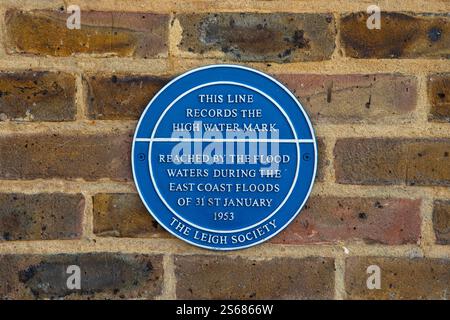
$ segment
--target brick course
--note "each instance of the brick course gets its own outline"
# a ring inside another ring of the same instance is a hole
[[[58,299],[62,298],[69,299],[92,298],[96,299],[107,298],[121,299],[128,298],[154,298],[161,293],[163,275],[162,260],[161,256],[155,255],[140,255],[105,253],[91,253],[85,254],[29,255],[0,255],[0,262],[2,269],[0,273],[0,297],[4,299]],[[71,273],[67,274],[67,268],[72,265],[79,266],[81,273],[81,290],[67,288],[67,281]]]
[[[81,30],[66,28],[67,8],[47,1],[0,2],[0,230],[0,299],[153,299],[158,298],[181,299],[212,298],[231,299],[448,299],[449,286],[450,164],[450,30],[449,5],[441,1],[427,1],[426,6],[404,0],[385,2],[381,8],[381,30],[367,29],[365,7],[350,0],[305,2],[296,0],[219,2],[187,0],[182,2],[136,0],[132,2],[107,0],[99,2],[81,1]],[[317,137],[319,153],[316,185],[305,208],[285,230],[259,247],[227,253],[201,251],[171,236],[153,219],[142,204],[132,182],[130,158],[132,136],[138,117],[153,96],[170,80],[190,68],[215,63],[240,63],[268,73],[291,89],[311,117]],[[83,273],[81,291],[69,290],[66,285],[68,265],[79,265]],[[367,290],[367,267],[373,263],[381,267],[381,290]]]
[[[417,258],[412,259],[402,258],[372,257],[353,257],[346,259],[346,266],[345,281],[348,298],[353,299],[390,299],[394,300],[407,299],[416,299],[420,300],[429,299],[448,299],[448,295],[450,271],[450,260],[446,259],[439,259]],[[380,267],[381,271],[381,288],[369,290],[366,285],[367,273],[367,268],[371,265],[375,265]]]
[[[437,243],[442,244],[450,244],[450,200],[436,200],[434,203],[433,217],[434,229]]]
[[[137,194],[96,194],[93,198],[94,224],[94,232],[97,236],[112,237],[146,237],[165,238],[170,237],[169,233],[165,231],[163,227],[156,222],[146,209],[141,200]]]
[[[76,115],[75,95],[76,91],[75,86],[75,79],[72,75],[59,72],[37,71],[25,71],[21,72],[0,72],[0,112],[1,116],[0,120],[33,121],[61,121],[74,120]]]
[[[239,61],[274,61],[278,62],[293,61],[313,61],[329,59],[334,49],[334,39],[335,33],[334,20],[332,14],[289,14],[285,13],[267,14],[239,13],[187,14],[177,16],[183,30],[182,39],[180,45],[181,50],[198,54],[207,53],[211,51],[219,51],[231,59]]]
[[[277,258],[267,261],[263,261],[241,258],[232,258],[215,256],[179,256],[175,257],[175,274],[177,278],[177,298],[184,299],[200,298],[205,299],[328,299],[333,296],[334,280],[334,265],[332,259],[318,258],[295,259],[291,258]]]
[[[165,85],[167,81],[158,77],[148,76],[141,76],[119,75],[114,74],[110,75],[94,74],[96,75],[87,75],[84,79],[88,92],[88,117],[92,119],[107,120],[119,120],[138,119],[153,96]]]
[[[83,12],[81,29],[68,29],[65,24],[69,15],[63,11],[35,10],[28,12],[11,9],[6,12],[6,30],[8,42],[8,52],[12,54],[17,53],[54,56],[62,57],[80,54],[102,55],[114,55],[124,57],[130,57],[149,58],[167,55],[168,21],[168,16],[143,13],[130,13],[93,11]]]
[[[447,15],[431,14],[423,14],[417,15],[400,12],[382,12],[381,17],[381,28],[378,30],[368,29],[366,25],[369,14],[360,12],[341,16],[341,42],[346,55],[350,57],[359,58],[448,58],[450,53],[450,38],[449,34],[450,26],[450,20]]]
[[[429,118],[431,121],[446,122],[450,122],[450,74],[437,74],[429,76],[428,81],[428,91],[429,101],[431,106],[430,111]]]
[[[0,179],[18,179],[59,178],[72,179],[81,178],[87,180],[94,180],[104,178],[108,178],[116,180],[129,180],[131,176],[130,167],[131,133],[123,133],[119,134],[104,134],[94,135],[72,134],[17,134],[0,138],[0,146],[2,150],[0,157]]]
[[[350,184],[362,184],[385,185],[400,184],[434,186],[450,186],[450,139],[400,139],[378,138],[368,139],[350,138],[337,141],[334,152],[335,158],[336,182]]]
[[[308,201],[302,213],[278,236],[273,239],[272,243],[287,244],[330,243],[341,241],[363,241],[369,244],[380,243],[394,245],[413,243],[418,243],[420,236],[420,200],[367,198],[354,198],[313,196]]]
[[[29,195],[16,193],[8,194],[0,194],[0,203],[2,204],[0,208],[0,240],[14,241],[15,240],[40,240],[73,239],[80,238],[82,233],[82,219],[84,214],[85,204],[85,198],[80,194],[76,194],[72,195],[60,193],[46,194],[42,193]]]
[[[391,123],[398,124],[404,122],[411,122],[413,117],[417,102],[417,81],[414,77],[394,74],[350,75],[284,74],[274,75],[297,95],[299,99],[309,112],[313,122],[336,123]]]

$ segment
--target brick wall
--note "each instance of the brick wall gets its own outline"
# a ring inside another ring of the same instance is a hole
[[[0,298],[299,298],[347,299],[370,298],[449,298],[450,280],[450,1],[378,1],[382,11],[381,31],[366,29],[366,9],[372,1],[305,0],[261,1],[154,0],[116,1],[2,0],[0,6]],[[301,215],[278,236],[267,243],[241,251],[219,253],[195,248],[169,236],[146,212],[136,194],[130,171],[130,145],[136,121],[148,101],[169,79],[193,67],[222,62],[243,64],[265,71],[283,82],[298,96],[312,118],[319,141],[321,166],[313,193]],[[82,267],[82,290],[72,291],[66,288],[66,267],[74,264]],[[81,30],[66,29],[66,4],[81,6]],[[381,290],[367,290],[367,266],[376,264],[381,268]]]

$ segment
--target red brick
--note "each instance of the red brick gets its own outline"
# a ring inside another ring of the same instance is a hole
[[[167,80],[152,76],[143,76],[119,74],[104,75],[96,74],[86,75],[84,79],[88,89],[88,116],[92,119],[112,120],[123,119],[139,119],[142,112],[156,93],[167,83]]]
[[[177,284],[176,294],[178,299],[331,299],[334,295],[334,259],[314,257],[300,259],[292,258],[274,258],[270,260],[254,260],[249,258],[218,256],[195,255],[191,256],[175,256]]]
[[[75,78],[71,75],[59,72],[37,71],[24,71],[20,72],[0,72],[0,113],[1,115],[0,120],[41,121],[57,121],[74,120],[76,112],[75,99]]]
[[[434,229],[436,237],[436,241],[438,244],[449,245],[450,243],[450,200],[438,200],[434,202],[433,221]]]
[[[414,15],[398,12],[381,12],[381,29],[371,29],[367,28],[366,22],[369,16],[367,13],[360,12],[341,16],[341,44],[347,56],[355,58],[449,58],[450,54],[450,20],[447,15],[431,14]]]
[[[274,76],[285,84],[292,91],[296,94],[298,98],[307,109],[310,116],[315,123],[384,123],[389,122],[393,123],[410,122],[413,117],[417,102],[417,79],[412,76],[407,76],[398,74],[342,75],[296,74],[278,74]]]
[[[36,194],[0,193],[0,240],[44,240],[67,239],[80,238],[82,231],[82,222],[85,203],[84,197],[80,194],[68,194],[56,193],[48,194],[44,193]]]
[[[93,197],[94,223],[94,232],[97,236],[112,237],[124,237],[137,238],[141,237],[156,238],[165,238],[170,237],[169,233],[165,231],[151,215],[145,207],[137,194],[97,194]]]
[[[373,138],[347,138],[338,140],[335,146],[335,173],[337,182],[347,184],[379,185],[388,184],[427,185],[432,186],[450,186],[450,139],[406,139],[399,138],[395,139]]]
[[[163,276],[162,256],[158,255],[126,254],[112,253],[88,253],[82,254],[32,255],[0,255],[0,299],[118,299],[143,298],[150,299],[154,298],[162,292]],[[81,289],[67,289],[67,280],[73,273],[67,273],[67,268],[72,265],[79,266],[81,273]]]
[[[445,74],[441,74],[430,76],[428,80],[428,96],[431,107],[430,111],[429,120],[433,121],[444,122],[450,122],[450,73]]]
[[[0,179],[24,179],[57,178],[73,179],[80,178],[87,180],[94,180],[104,178],[109,178],[115,180],[129,180],[131,177],[130,160],[132,132],[121,133],[95,134],[86,135],[80,134],[50,134],[45,133],[35,134],[13,134],[0,137],[0,164]]]
[[[332,14],[302,14],[280,13],[269,14],[257,13],[219,13],[209,14],[197,13],[195,14],[181,14],[176,16],[180,23],[183,30],[180,46],[182,50],[202,55],[211,51],[220,51],[225,54],[228,59],[240,61],[273,61],[278,62],[301,61],[316,61],[330,59],[335,47],[334,39],[336,34],[334,20]]]
[[[9,53],[20,53],[63,57],[78,54],[93,54],[114,55],[124,57],[148,58],[162,56],[167,56],[168,27],[169,23],[168,15],[154,14],[150,13],[81,11],[81,29],[69,29],[66,25],[67,18],[71,15],[62,10],[58,11],[44,10],[35,10],[27,12],[11,9],[6,12],[6,33]]]
[[[390,299],[394,300],[406,299],[410,300],[439,299],[448,299],[450,286],[450,260],[446,259],[410,258],[368,257],[353,257],[346,259],[345,281],[347,296],[350,299]],[[371,265],[376,265],[380,267],[381,271],[381,289],[375,289],[369,290],[366,283],[367,279],[371,274],[367,274],[367,268]]]
[[[369,244],[376,243],[394,245],[417,243],[420,238],[420,228],[421,224],[420,211],[420,200],[371,198],[353,198],[313,196],[308,201],[301,213],[287,228],[273,239],[272,243],[286,244],[331,243],[341,241],[363,241]]]

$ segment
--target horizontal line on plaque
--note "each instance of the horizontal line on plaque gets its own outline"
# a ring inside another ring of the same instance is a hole
[[[136,138],[135,141],[140,142],[256,142],[279,143],[312,143],[315,141],[312,139],[216,139],[210,138],[208,139],[200,138],[146,138]]]

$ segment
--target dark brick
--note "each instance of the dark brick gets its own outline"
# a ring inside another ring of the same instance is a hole
[[[399,199],[336,197],[313,196],[308,201],[301,213],[287,228],[273,239],[272,243],[287,244],[326,243],[342,241],[363,241],[369,244],[377,243],[381,244],[396,245],[415,243],[419,242],[421,221],[420,212],[420,200]]]
[[[84,197],[80,194],[64,194],[60,193],[46,194],[47,193],[34,194],[0,193],[0,240],[43,240],[66,239],[79,238],[82,233],[82,220],[85,202]]]
[[[108,178],[116,180],[127,180],[131,178],[130,160],[132,133],[92,134],[88,135],[76,134],[13,134],[0,137],[0,179],[24,179],[57,178],[94,180],[104,178]]]
[[[113,120],[120,119],[139,119],[142,112],[148,104],[153,96],[167,83],[167,80],[151,76],[115,75],[97,75],[87,75],[84,79],[88,89],[88,114],[91,119]]]
[[[345,278],[347,297],[350,299],[405,299],[412,300],[435,299],[448,299],[450,286],[450,260],[446,259],[439,259],[417,258],[411,259],[407,258],[371,257],[353,257],[346,259],[346,267]],[[376,265],[380,267],[381,271],[381,289],[376,289],[368,290],[366,282],[368,277],[367,268],[371,265]]]
[[[213,51],[222,51],[229,59],[241,61],[273,61],[277,62],[298,61],[314,61],[330,59],[335,47],[335,23],[331,14],[302,14],[280,13],[273,14],[251,13],[220,13],[218,14],[182,14],[177,16],[183,29],[182,40],[180,46],[182,50],[202,55],[206,52]]]
[[[25,71],[21,72],[0,72],[0,116],[0,120],[43,121],[55,121],[74,120],[76,112],[75,99],[75,78],[71,75],[58,72],[36,71]]]
[[[318,158],[318,160],[316,178],[317,181],[323,181],[324,179],[324,172],[329,163],[329,161],[326,156],[326,152],[325,148],[326,148],[324,141],[322,138],[317,138]]]
[[[400,184],[405,183],[406,175],[405,160],[406,162],[405,147],[408,141],[385,139],[368,139],[351,138],[347,139],[341,139],[337,141],[334,151],[335,159],[335,169],[336,179],[338,183],[359,184]]]
[[[305,107],[314,122],[335,123],[390,123],[409,122],[413,117],[417,102],[417,81],[415,77],[396,74],[348,75],[291,74],[278,74],[274,76],[285,84],[290,90],[294,92]]]
[[[347,138],[338,140],[335,146],[335,173],[337,182],[347,184],[371,184],[375,185],[390,184],[425,185],[434,186],[450,186],[450,139],[406,139],[399,138],[395,139],[373,138]]]
[[[124,254],[114,253],[89,253],[83,254],[33,255],[6,255],[0,256],[0,299],[81,299],[91,298],[95,299],[154,298],[162,292],[163,273],[162,256],[158,255]],[[67,274],[67,268],[71,265],[79,266],[81,271],[81,289],[67,289],[67,281],[72,273]]]
[[[440,74],[438,75],[434,75],[429,77],[428,82],[428,96],[431,106],[429,120],[434,121],[446,122],[450,122],[450,74]]]
[[[21,53],[64,57],[76,54],[105,54],[126,57],[132,57],[147,58],[167,55],[168,28],[169,20],[168,15],[146,13],[85,11],[81,11],[81,29],[67,29],[66,22],[69,15],[63,11],[37,10],[27,12],[11,9],[6,12],[6,30],[9,53]]]
[[[329,299],[334,297],[334,259],[314,257],[300,259],[290,258],[274,258],[270,260],[259,260],[237,257],[196,255],[192,256],[176,256],[175,260],[177,283],[177,299]]]
[[[404,13],[385,12],[381,12],[381,29],[368,29],[366,23],[369,16],[367,13],[360,12],[341,16],[341,43],[346,55],[347,56],[357,58],[450,58],[450,19],[444,15],[432,14],[412,15]]]
[[[434,202],[433,221],[434,229],[436,237],[436,243],[446,245],[450,244],[450,200],[438,200]]]
[[[434,140],[419,140],[410,144],[407,150],[409,155],[406,165],[407,169],[406,183],[409,185],[433,185],[450,186],[450,160],[449,156],[450,152],[450,139],[436,139]]]
[[[170,237],[169,233],[164,230],[149,213],[145,207],[137,194],[98,194],[93,197],[94,215],[94,232],[97,236],[128,237],[134,238],[143,237],[165,238]]]

